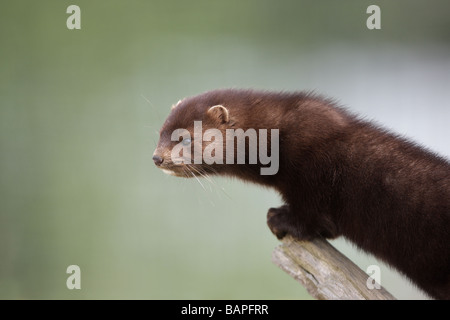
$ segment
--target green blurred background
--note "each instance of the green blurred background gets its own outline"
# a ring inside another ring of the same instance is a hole
[[[336,98],[350,109],[414,139],[447,157],[450,153],[448,144],[450,111],[450,1],[343,1],[166,1],[9,0],[0,6],[0,299],[310,299],[305,290],[271,262],[271,252],[278,243],[265,225],[267,208],[282,204],[275,192],[218,177],[214,186],[204,181],[206,191],[195,181],[166,176],[154,167],[151,157],[158,138],[157,133],[173,103],[186,96],[221,87],[246,87],[275,90],[314,90]],[[340,238],[332,242],[364,269],[375,263],[382,268],[382,284],[398,298],[424,298],[422,294],[400,275]],[[366,9],[371,3],[381,6],[382,30],[366,29]],[[71,3],[81,7],[81,30],[68,30],[66,9]],[[66,269],[71,263],[81,267],[81,290],[68,290]]]

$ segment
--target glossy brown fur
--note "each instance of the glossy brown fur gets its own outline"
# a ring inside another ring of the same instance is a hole
[[[283,207],[269,209],[268,224],[273,233],[280,239],[287,233],[299,239],[310,239],[321,236],[328,238],[334,238],[342,235],[364,250],[373,254],[398,269],[432,297],[440,299],[450,299],[450,165],[448,161],[398,136],[360,119],[335,106],[333,102],[320,97],[303,93],[276,93],[228,89],[208,92],[195,97],[187,98],[174,108],[163,126],[156,154],[161,155],[165,161],[160,167],[171,166],[168,151],[175,142],[170,142],[170,132],[177,128],[192,129],[194,120],[203,120],[203,129],[211,128],[280,129],[280,161],[278,174],[271,176],[260,176],[259,171],[260,165],[229,165],[197,166],[207,173],[233,176],[276,189],[287,204]],[[206,112],[213,105],[223,105],[229,112],[230,121],[224,122]]]

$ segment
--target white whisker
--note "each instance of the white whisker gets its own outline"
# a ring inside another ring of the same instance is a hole
[[[142,94],[141,93],[141,97],[145,99],[143,100],[146,100],[153,108],[154,106],[148,98],[147,98]]]
[[[210,181],[210,192],[212,192],[212,190],[211,186],[212,182],[211,180],[206,173],[203,172],[203,173],[198,169],[193,166],[191,166],[189,167],[191,171],[194,170],[202,177],[206,179],[209,183]]]
[[[199,179],[197,177],[193,172],[191,172],[192,176],[197,180],[204,190],[205,192],[206,190],[206,189]]]
[[[147,102],[148,102],[153,109],[158,119],[158,122],[161,122],[161,118],[157,108],[155,106],[151,101],[142,94],[141,93],[141,97]],[[158,134],[159,136],[159,133]]]

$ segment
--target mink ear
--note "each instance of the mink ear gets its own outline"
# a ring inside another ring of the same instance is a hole
[[[229,121],[229,113],[228,109],[221,105],[215,105],[217,106],[213,106],[208,109],[207,113],[213,120],[217,121],[221,124],[228,123]]]
[[[175,109],[183,100],[179,100],[176,104],[172,105],[171,110]]]

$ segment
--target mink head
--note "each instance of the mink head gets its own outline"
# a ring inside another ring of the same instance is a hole
[[[168,174],[181,177],[187,177],[202,176],[208,174],[220,173],[221,167],[219,164],[225,163],[224,159],[225,155],[225,145],[224,141],[226,129],[232,127],[229,110],[221,102],[217,96],[207,94],[199,97],[187,98],[182,100],[172,107],[170,114],[164,123],[159,133],[160,135],[157,147],[154,153],[153,158],[156,166]]]

